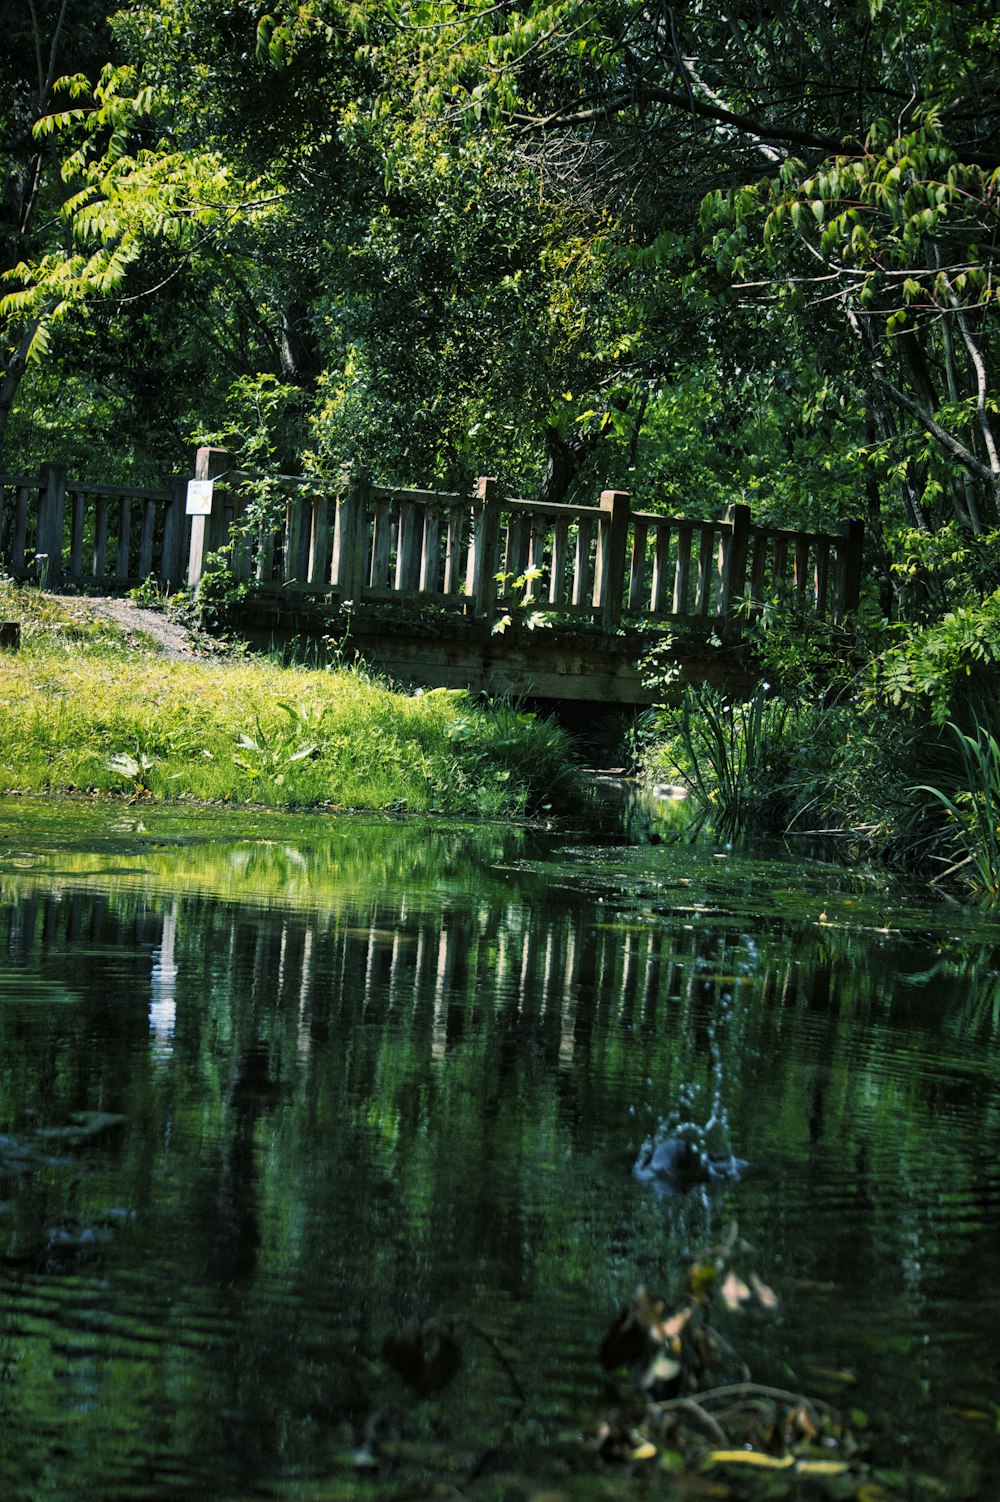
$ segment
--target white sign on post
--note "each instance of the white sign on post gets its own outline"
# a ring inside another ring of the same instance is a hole
[[[211,514],[214,482],[210,480],[201,480],[193,479],[188,481],[186,503],[186,514],[190,516],[207,516]]]

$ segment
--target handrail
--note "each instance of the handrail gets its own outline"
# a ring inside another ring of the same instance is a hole
[[[163,488],[69,480],[62,464],[43,464],[37,476],[0,475],[0,564],[17,577],[126,585],[154,575],[171,588],[184,578],[197,590],[208,553],[224,551],[235,573],[262,591],[309,595],[353,605],[430,604],[487,624],[524,606],[613,629],[624,621],[701,622],[730,639],[739,634],[738,616],[752,619],[773,595],[786,593],[802,606],[839,619],[857,607],[860,589],[863,527],[860,521],[843,522],[836,533],[767,526],[754,521],[747,505],[732,505],[722,518],[682,517],[632,509],[627,492],[604,490],[597,505],[544,502],[499,495],[495,480],[481,479],[470,494],[374,483],[361,473],[341,492],[313,477],[271,476],[290,488],[273,522],[254,521],[248,489],[257,476],[238,468],[228,451],[205,447],[196,454],[195,478],[212,482],[208,514],[186,514],[184,477]]]

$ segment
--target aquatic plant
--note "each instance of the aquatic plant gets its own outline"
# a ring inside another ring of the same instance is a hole
[[[939,786],[920,784],[913,791],[930,793],[945,809],[948,819],[953,859],[948,869],[938,881],[962,871],[991,904],[1000,899],[1000,746],[994,734],[975,717],[973,734],[967,733],[952,721],[949,726],[958,744],[962,765],[962,785],[949,792]]]
[[[788,703],[768,696],[768,684],[761,684],[747,703],[738,703],[718,689],[706,684],[685,689],[676,726],[676,770],[698,805],[700,822],[708,821],[719,835],[727,839],[752,830],[779,824],[788,805],[787,778],[790,756],[786,737],[790,716]]]

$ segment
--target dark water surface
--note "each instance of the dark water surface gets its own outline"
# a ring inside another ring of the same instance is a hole
[[[726,1331],[757,1376],[865,1412],[877,1452],[945,1476],[945,1495],[996,1497],[1000,1330],[1000,925],[825,865],[672,847],[600,847],[509,827],[0,805],[0,1496],[13,1502],[191,1496],[349,1497],[362,1484],[354,1465],[376,1411],[438,1469],[509,1437],[508,1420],[536,1420],[538,1435],[577,1427],[604,1399],[596,1349],[614,1313],[640,1280],[669,1294],[692,1254],[737,1220],[750,1263],[781,1298],[779,1312],[732,1315]],[[630,1173],[641,1144],[664,1121],[706,1121],[715,1113],[711,1145],[751,1161],[740,1182],[669,1197]],[[385,1338],[428,1316],[453,1322],[464,1361],[459,1379],[430,1405],[417,1405],[379,1356]]]

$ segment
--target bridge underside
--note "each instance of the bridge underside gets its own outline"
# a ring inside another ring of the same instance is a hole
[[[490,694],[639,708],[667,701],[688,683],[709,682],[740,696],[751,692],[757,677],[744,647],[711,645],[708,630],[675,636],[625,631],[610,633],[556,625],[529,630],[515,624],[502,634],[464,618],[414,624],[390,612],[349,616],[316,607],[257,601],[232,613],[231,624],[257,646],[291,648],[305,656],[326,643],[345,661],[359,660],[410,688],[458,688]],[[676,664],[677,677],[670,689],[651,687],[641,660],[656,643],[670,643],[657,657],[660,665]]]

